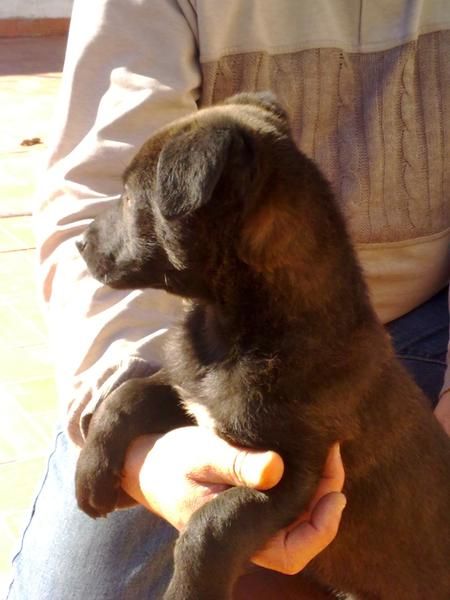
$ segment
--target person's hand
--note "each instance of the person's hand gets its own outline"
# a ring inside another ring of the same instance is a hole
[[[447,390],[441,397],[435,409],[435,415],[438,420],[441,424],[449,436],[450,434],[450,390]]]
[[[253,563],[286,574],[295,574],[302,570],[308,563],[331,543],[337,534],[342,512],[346,504],[346,499],[342,491],[345,475],[341,457],[339,444],[335,444],[330,450],[318,488],[307,512],[301,515],[293,524],[282,530],[273,538],[269,542],[263,550],[253,557]]]
[[[143,436],[134,441],[128,450],[122,482],[122,486],[129,495],[180,530],[184,528],[192,513],[202,505],[230,487],[243,485],[262,490],[271,488],[280,481],[284,468],[282,460],[275,452],[258,452],[237,449],[215,435],[212,431],[202,427],[193,426],[176,429],[162,436]]]
[[[197,508],[231,486],[244,485],[262,490],[271,488],[281,479],[283,472],[283,463],[279,455],[273,452],[257,452],[237,449],[215,435],[212,431],[198,427],[188,427],[175,430],[163,436],[144,436],[138,439],[129,447],[122,484],[126,492],[152,511],[161,516],[178,529],[182,529]],[[301,570],[313,557],[330,543],[336,534],[345,500],[340,492],[345,478],[337,444],[332,448],[318,489],[309,512],[289,527],[278,534],[254,559],[254,563],[285,573]]]

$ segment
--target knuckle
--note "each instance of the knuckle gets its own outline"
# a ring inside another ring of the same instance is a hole
[[[231,475],[232,475],[234,481],[238,484],[242,485],[246,485],[246,482],[244,474],[244,466],[245,462],[248,452],[244,451],[236,451],[233,459]]]
[[[283,573],[283,574],[292,576],[298,574],[300,570],[301,571],[304,566],[304,562],[302,561],[299,565],[299,561],[295,561],[289,560],[283,565],[282,571],[279,571]]]

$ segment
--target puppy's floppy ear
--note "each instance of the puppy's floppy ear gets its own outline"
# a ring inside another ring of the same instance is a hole
[[[301,218],[299,214],[289,206],[280,193],[275,193],[267,196],[262,204],[258,206],[248,214],[242,229],[238,251],[240,259],[258,272],[269,274],[281,269],[300,265],[304,251],[304,246],[311,244],[312,240],[308,239],[309,234],[307,228],[302,227]],[[298,235],[301,230],[303,235]]]
[[[156,191],[159,208],[163,217],[169,220],[181,217],[193,212],[208,203],[223,172],[227,161],[234,133],[231,129],[223,128],[214,128],[205,126],[193,130],[183,131],[171,138],[163,148],[159,157],[157,167],[157,178]]]

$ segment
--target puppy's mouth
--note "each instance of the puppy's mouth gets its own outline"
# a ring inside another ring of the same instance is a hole
[[[154,265],[138,265],[130,261],[122,264],[112,255],[96,255],[95,260],[91,260],[87,257],[83,256],[87,265],[88,269],[92,276],[103,284],[115,289],[137,289],[148,288],[165,290],[170,293],[176,293],[178,288],[177,281],[178,283],[179,272],[174,269],[161,269]]]
[[[142,288],[165,289],[169,292],[172,287],[170,283],[171,278],[164,272],[159,273],[152,270],[143,269],[131,264],[125,264],[121,266],[113,263],[106,257],[105,261],[101,261],[94,269],[89,269],[92,275],[103,284],[116,289],[138,289]]]
[[[173,265],[163,253],[154,250],[149,255],[136,259],[130,256],[119,256],[114,252],[100,252],[92,233],[75,242],[77,247],[91,275],[103,284],[115,289],[139,289],[148,288],[164,290],[172,294],[181,295],[183,288],[183,273]]]
[[[82,240],[75,243],[92,276],[96,279],[108,285],[111,285],[117,273],[117,263],[114,254],[106,254],[94,253],[89,251],[89,246],[86,240]]]

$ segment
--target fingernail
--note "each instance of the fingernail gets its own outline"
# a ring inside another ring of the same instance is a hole
[[[339,497],[337,498],[336,505],[336,509],[341,513],[342,513],[347,504],[347,500],[345,495],[341,493],[339,493]]]
[[[283,462],[280,456],[273,451],[262,453],[248,453],[245,458],[241,466],[240,478],[247,485],[261,489],[269,489],[278,483],[282,476],[284,468]]]

